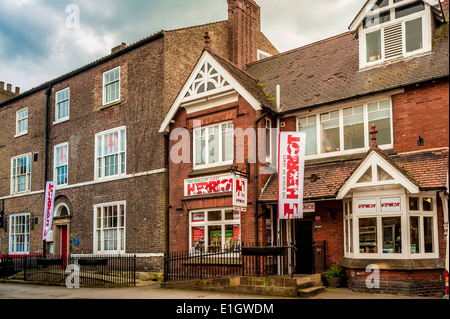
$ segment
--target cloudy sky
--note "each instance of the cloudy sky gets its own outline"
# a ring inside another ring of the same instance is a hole
[[[228,17],[226,0],[42,0],[0,0],[0,81],[20,87],[23,92],[104,56],[110,53],[111,48],[123,42],[130,44],[161,30],[168,30],[224,20]],[[365,2],[364,0],[256,0],[262,10],[262,31],[281,52],[289,50],[347,31],[348,27]]]

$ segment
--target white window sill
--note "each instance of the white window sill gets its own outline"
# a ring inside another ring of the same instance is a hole
[[[59,119],[53,122],[53,125],[56,125],[70,120],[70,118],[68,117],[60,119]]]
[[[14,138],[17,138],[23,136],[28,135],[28,131],[24,132],[23,132],[15,135]]]

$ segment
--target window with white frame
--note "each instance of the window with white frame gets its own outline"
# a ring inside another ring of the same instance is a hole
[[[55,123],[61,122],[69,119],[70,97],[70,88],[67,88],[60,91],[56,92],[55,105]]]
[[[104,105],[121,100],[120,99],[120,66],[114,69],[103,73],[103,105]]]
[[[19,136],[24,135],[28,133],[28,108],[24,108],[26,109],[22,109],[17,112],[16,113],[16,137]]]
[[[393,143],[392,116],[391,99],[367,103],[312,115],[302,116],[298,117],[298,131],[307,133],[306,155],[311,157],[318,156],[325,156],[366,151],[370,146],[370,128],[372,124],[376,125],[378,131],[377,138],[378,145],[382,148],[391,148]]]
[[[234,127],[232,122],[228,122],[219,124],[196,128],[194,130],[194,169],[198,169],[208,167],[232,164],[234,159]]]
[[[222,209],[217,209],[194,211],[190,212],[190,220],[189,224],[190,228],[190,247],[193,252],[212,252],[233,249],[239,249],[241,244],[240,213],[235,211],[231,208],[226,208]]]
[[[126,174],[126,127],[121,127],[96,134],[95,139],[95,156],[96,160],[95,165],[95,179],[101,179],[121,176]]]
[[[68,181],[68,155],[69,149],[68,143],[65,143],[54,146],[54,179],[57,183],[57,185],[67,185]]]
[[[95,253],[125,253],[125,232],[126,210],[126,204],[123,200],[122,202],[111,203],[96,205],[94,207],[94,249]]]
[[[30,213],[22,213],[18,214],[10,215],[9,232],[9,254],[29,254],[30,246]]]
[[[11,193],[14,194],[23,193],[31,190],[31,154],[24,155],[18,156],[11,159]]]
[[[431,50],[431,34],[430,7],[422,1],[410,0],[380,0],[374,6],[367,17],[364,20],[360,28],[360,66],[363,67],[369,66],[399,57],[405,57],[420,53],[423,53]]]
[[[407,196],[400,194],[386,194],[385,196],[359,197],[344,201],[344,240],[346,257],[371,258],[437,258],[438,254],[437,239],[437,216],[434,196],[423,195],[419,196]]]

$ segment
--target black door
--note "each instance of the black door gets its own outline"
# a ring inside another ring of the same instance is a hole
[[[297,249],[296,256],[296,274],[312,274],[313,270],[312,244],[312,220],[296,220],[296,245]]]

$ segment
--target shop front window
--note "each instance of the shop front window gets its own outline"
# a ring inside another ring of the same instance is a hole
[[[436,198],[432,196],[407,196],[399,194],[398,196],[392,196],[364,198],[358,198],[344,201],[344,249],[346,257],[375,258],[438,258],[438,253]],[[352,249],[353,243],[357,249]]]
[[[240,247],[241,236],[240,225],[240,213],[229,209],[219,209],[190,212],[190,245],[192,253],[204,252],[206,253],[226,251],[232,249],[237,251]]]

